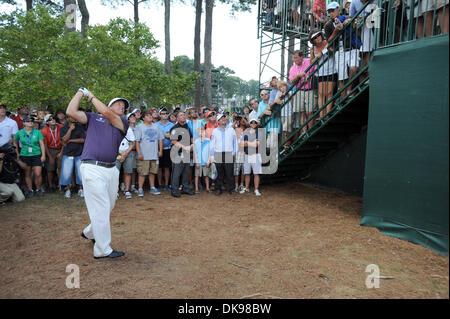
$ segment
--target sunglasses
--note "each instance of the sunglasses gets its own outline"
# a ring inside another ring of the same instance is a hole
[[[169,113],[163,112],[161,112],[160,115],[167,115]]]

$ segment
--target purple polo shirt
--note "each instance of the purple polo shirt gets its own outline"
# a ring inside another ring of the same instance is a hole
[[[123,133],[112,125],[106,118],[101,115],[94,113],[85,112],[88,122],[86,137],[82,154],[81,155],[81,160],[94,160],[111,163],[115,162],[117,157],[120,144],[126,134]],[[129,125],[125,117],[120,116],[124,126],[124,131],[127,132]]]

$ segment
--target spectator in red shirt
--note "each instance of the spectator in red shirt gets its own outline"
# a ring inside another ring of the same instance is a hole
[[[313,10],[313,14],[316,19],[316,22],[322,24],[325,22],[327,15],[326,9],[326,5],[325,0],[316,0],[314,1]]]
[[[46,159],[45,166],[47,173],[48,186],[50,191],[54,191],[55,189],[53,181],[54,173],[57,169],[58,177],[58,181],[59,181],[62,158],[63,153],[62,150],[62,145],[60,135],[60,129],[64,126],[56,123],[56,118],[51,114],[47,114],[44,119],[46,125],[41,131],[44,137],[44,143],[46,155]]]
[[[29,114],[28,108],[24,106],[22,106],[18,111],[18,115],[12,118],[17,122],[18,128],[19,130],[23,129],[24,125],[23,122],[23,118]]]
[[[205,126],[206,131],[206,135],[208,139],[211,139],[212,134],[213,130],[219,126],[218,120],[217,122],[216,119],[216,113],[213,111],[209,111],[206,115],[207,121],[208,121],[206,125]]]

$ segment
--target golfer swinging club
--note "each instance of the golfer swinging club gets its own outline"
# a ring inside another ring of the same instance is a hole
[[[114,207],[117,198],[119,179],[119,170],[114,166],[118,153],[119,146],[128,129],[128,123],[123,114],[129,106],[128,100],[121,98],[113,98],[107,106],[104,104],[85,88],[80,88],[69,104],[66,113],[81,124],[88,124],[85,142],[81,157],[82,163],[80,168],[84,191],[85,200],[91,222],[82,232],[81,237],[94,241],[94,258],[114,258],[123,256],[125,252],[115,251],[110,246],[111,240],[110,213]],[[100,114],[85,112],[78,109],[83,96],[88,98]]]

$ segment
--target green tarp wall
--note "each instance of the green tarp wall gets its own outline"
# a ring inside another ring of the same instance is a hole
[[[313,186],[324,187],[334,189],[339,189],[347,193],[358,196],[363,196],[364,173],[366,148],[366,131],[364,128],[361,133],[352,137],[344,146],[319,163],[319,166],[311,170],[311,176],[305,181]]]
[[[370,65],[370,97],[363,204],[363,217],[360,225],[377,227],[381,232],[422,245],[448,257],[449,178],[449,36],[428,38],[392,47],[376,50]]]

